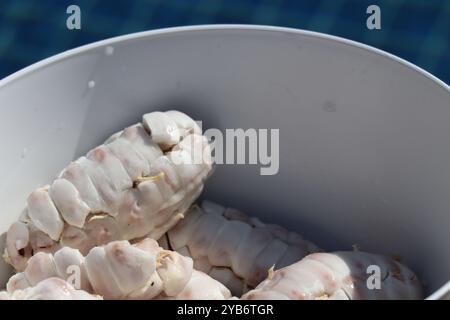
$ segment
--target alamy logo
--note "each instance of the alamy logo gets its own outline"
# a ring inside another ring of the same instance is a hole
[[[261,166],[260,171],[260,175],[274,175],[278,173],[279,169],[279,129],[258,129],[250,128],[245,130],[241,128],[235,129],[225,129],[225,136],[221,130],[213,129],[207,129],[204,133],[207,138],[211,142],[213,163],[218,164],[236,164],[241,165],[245,164]]]
[[[208,140],[209,148],[199,148],[195,146],[200,142],[194,138],[184,143],[191,151],[191,157],[173,157],[172,160],[176,165],[189,164],[197,164],[208,163],[220,165],[260,165],[260,175],[274,175],[278,173],[279,169],[279,129],[261,129],[249,128],[245,130],[241,128],[220,130],[216,128],[207,128],[203,134]],[[202,129],[202,122],[197,120],[197,125]],[[198,151],[203,150],[202,154]]]
[[[381,28],[381,10],[379,6],[377,5],[371,5],[367,7],[366,13],[371,15],[367,18],[366,25],[369,30],[380,30]]]
[[[381,270],[379,266],[377,265],[369,265],[366,271],[369,276],[367,279],[366,284],[368,289],[371,290],[380,290],[381,288]]]
[[[81,10],[79,6],[77,5],[71,5],[67,7],[66,13],[70,15],[66,18],[66,27],[70,30],[80,30],[81,28]]]
[[[66,274],[68,274],[69,275],[66,280],[69,283],[76,289],[80,289],[81,287],[81,271],[79,266],[77,265],[69,265],[66,270]]]

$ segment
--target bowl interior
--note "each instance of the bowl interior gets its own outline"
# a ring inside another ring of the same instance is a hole
[[[1,210],[0,231],[5,231],[21,212],[27,196],[35,187],[49,183],[68,162],[100,143],[112,133],[139,120],[141,115],[154,110],[179,109],[202,121],[204,128],[260,128],[280,130],[278,175],[262,176],[258,165],[217,165],[214,175],[208,182],[203,196],[243,210],[264,220],[288,226],[328,250],[351,250],[352,244],[357,244],[365,251],[400,255],[405,263],[417,272],[430,294],[450,279],[450,256],[447,252],[450,241],[450,196],[450,96],[448,88],[412,67],[377,51],[312,33],[266,28],[213,27],[141,34],[93,45],[50,61],[0,83],[0,145],[4,151],[0,163],[0,206]]]

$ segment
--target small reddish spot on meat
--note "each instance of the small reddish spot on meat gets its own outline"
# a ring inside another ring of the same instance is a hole
[[[322,275],[323,279],[329,281],[333,280],[332,279],[332,277],[330,273],[328,272],[323,272]]]
[[[101,162],[102,161],[106,158],[106,151],[102,148],[96,148],[94,151],[94,155],[95,159]]]
[[[125,253],[119,244],[114,244],[112,248],[112,251],[114,256],[120,263],[124,264],[127,262],[127,258]]]
[[[188,289],[188,291],[187,289],[184,293],[184,298],[189,300],[190,299],[191,299],[193,295],[191,290]]]
[[[337,288],[337,282],[333,280],[332,279],[329,283],[329,286],[334,289]]]
[[[300,300],[304,300],[306,298],[306,294],[295,289],[293,289],[292,288],[291,293],[296,299]]]

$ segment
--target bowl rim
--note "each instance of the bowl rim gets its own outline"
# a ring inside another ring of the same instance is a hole
[[[62,52],[39,61],[11,74],[0,80],[0,89],[8,84],[42,68],[69,58],[90,50],[106,46],[111,46],[118,43],[126,41],[139,39],[161,35],[192,32],[195,31],[208,31],[235,30],[273,32],[284,34],[300,35],[315,38],[330,40],[337,43],[362,49],[392,60],[404,66],[412,69],[430,80],[449,93],[450,93],[450,86],[429,72],[414,64],[404,59],[375,47],[352,40],[341,37],[313,31],[284,27],[265,25],[239,24],[207,24],[205,25],[179,26],[144,31],[122,35],[90,43],[71,49]]]
[[[0,80],[0,90],[10,84],[40,69],[73,57],[79,54],[95,49],[114,45],[121,42],[163,35],[201,31],[211,31],[232,30],[272,32],[291,35],[299,35],[314,38],[329,40],[338,44],[359,48],[377,55],[388,59],[413,70],[422,76],[429,79],[436,85],[445,91],[450,94],[450,86],[429,72],[418,66],[404,59],[375,47],[352,40],[337,36],[313,31],[284,27],[264,25],[242,24],[208,24],[204,25],[177,26],[144,31],[117,36],[90,43],[71,49],[62,52],[39,61],[11,74]],[[440,299],[446,294],[450,292],[450,280],[424,299],[429,300],[436,300]]]

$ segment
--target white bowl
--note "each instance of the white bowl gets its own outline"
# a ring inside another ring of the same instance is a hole
[[[21,212],[27,196],[35,187],[48,183],[70,161],[102,141],[110,134],[140,119],[141,114],[154,110],[177,108],[204,122],[205,127],[226,128],[280,128],[280,170],[276,176],[260,176],[258,166],[235,165],[219,166],[207,186],[204,196],[242,209],[260,217],[295,229],[327,250],[348,249],[356,243],[365,251],[401,255],[405,263],[416,271],[427,286],[431,299],[438,298],[449,287],[441,288],[450,278],[450,88],[430,74],[407,62],[379,50],[344,39],[306,31],[272,27],[227,25],[164,29],[118,37],[71,50],[33,65],[0,81],[0,131],[2,152],[0,171],[0,231],[5,231]]]

